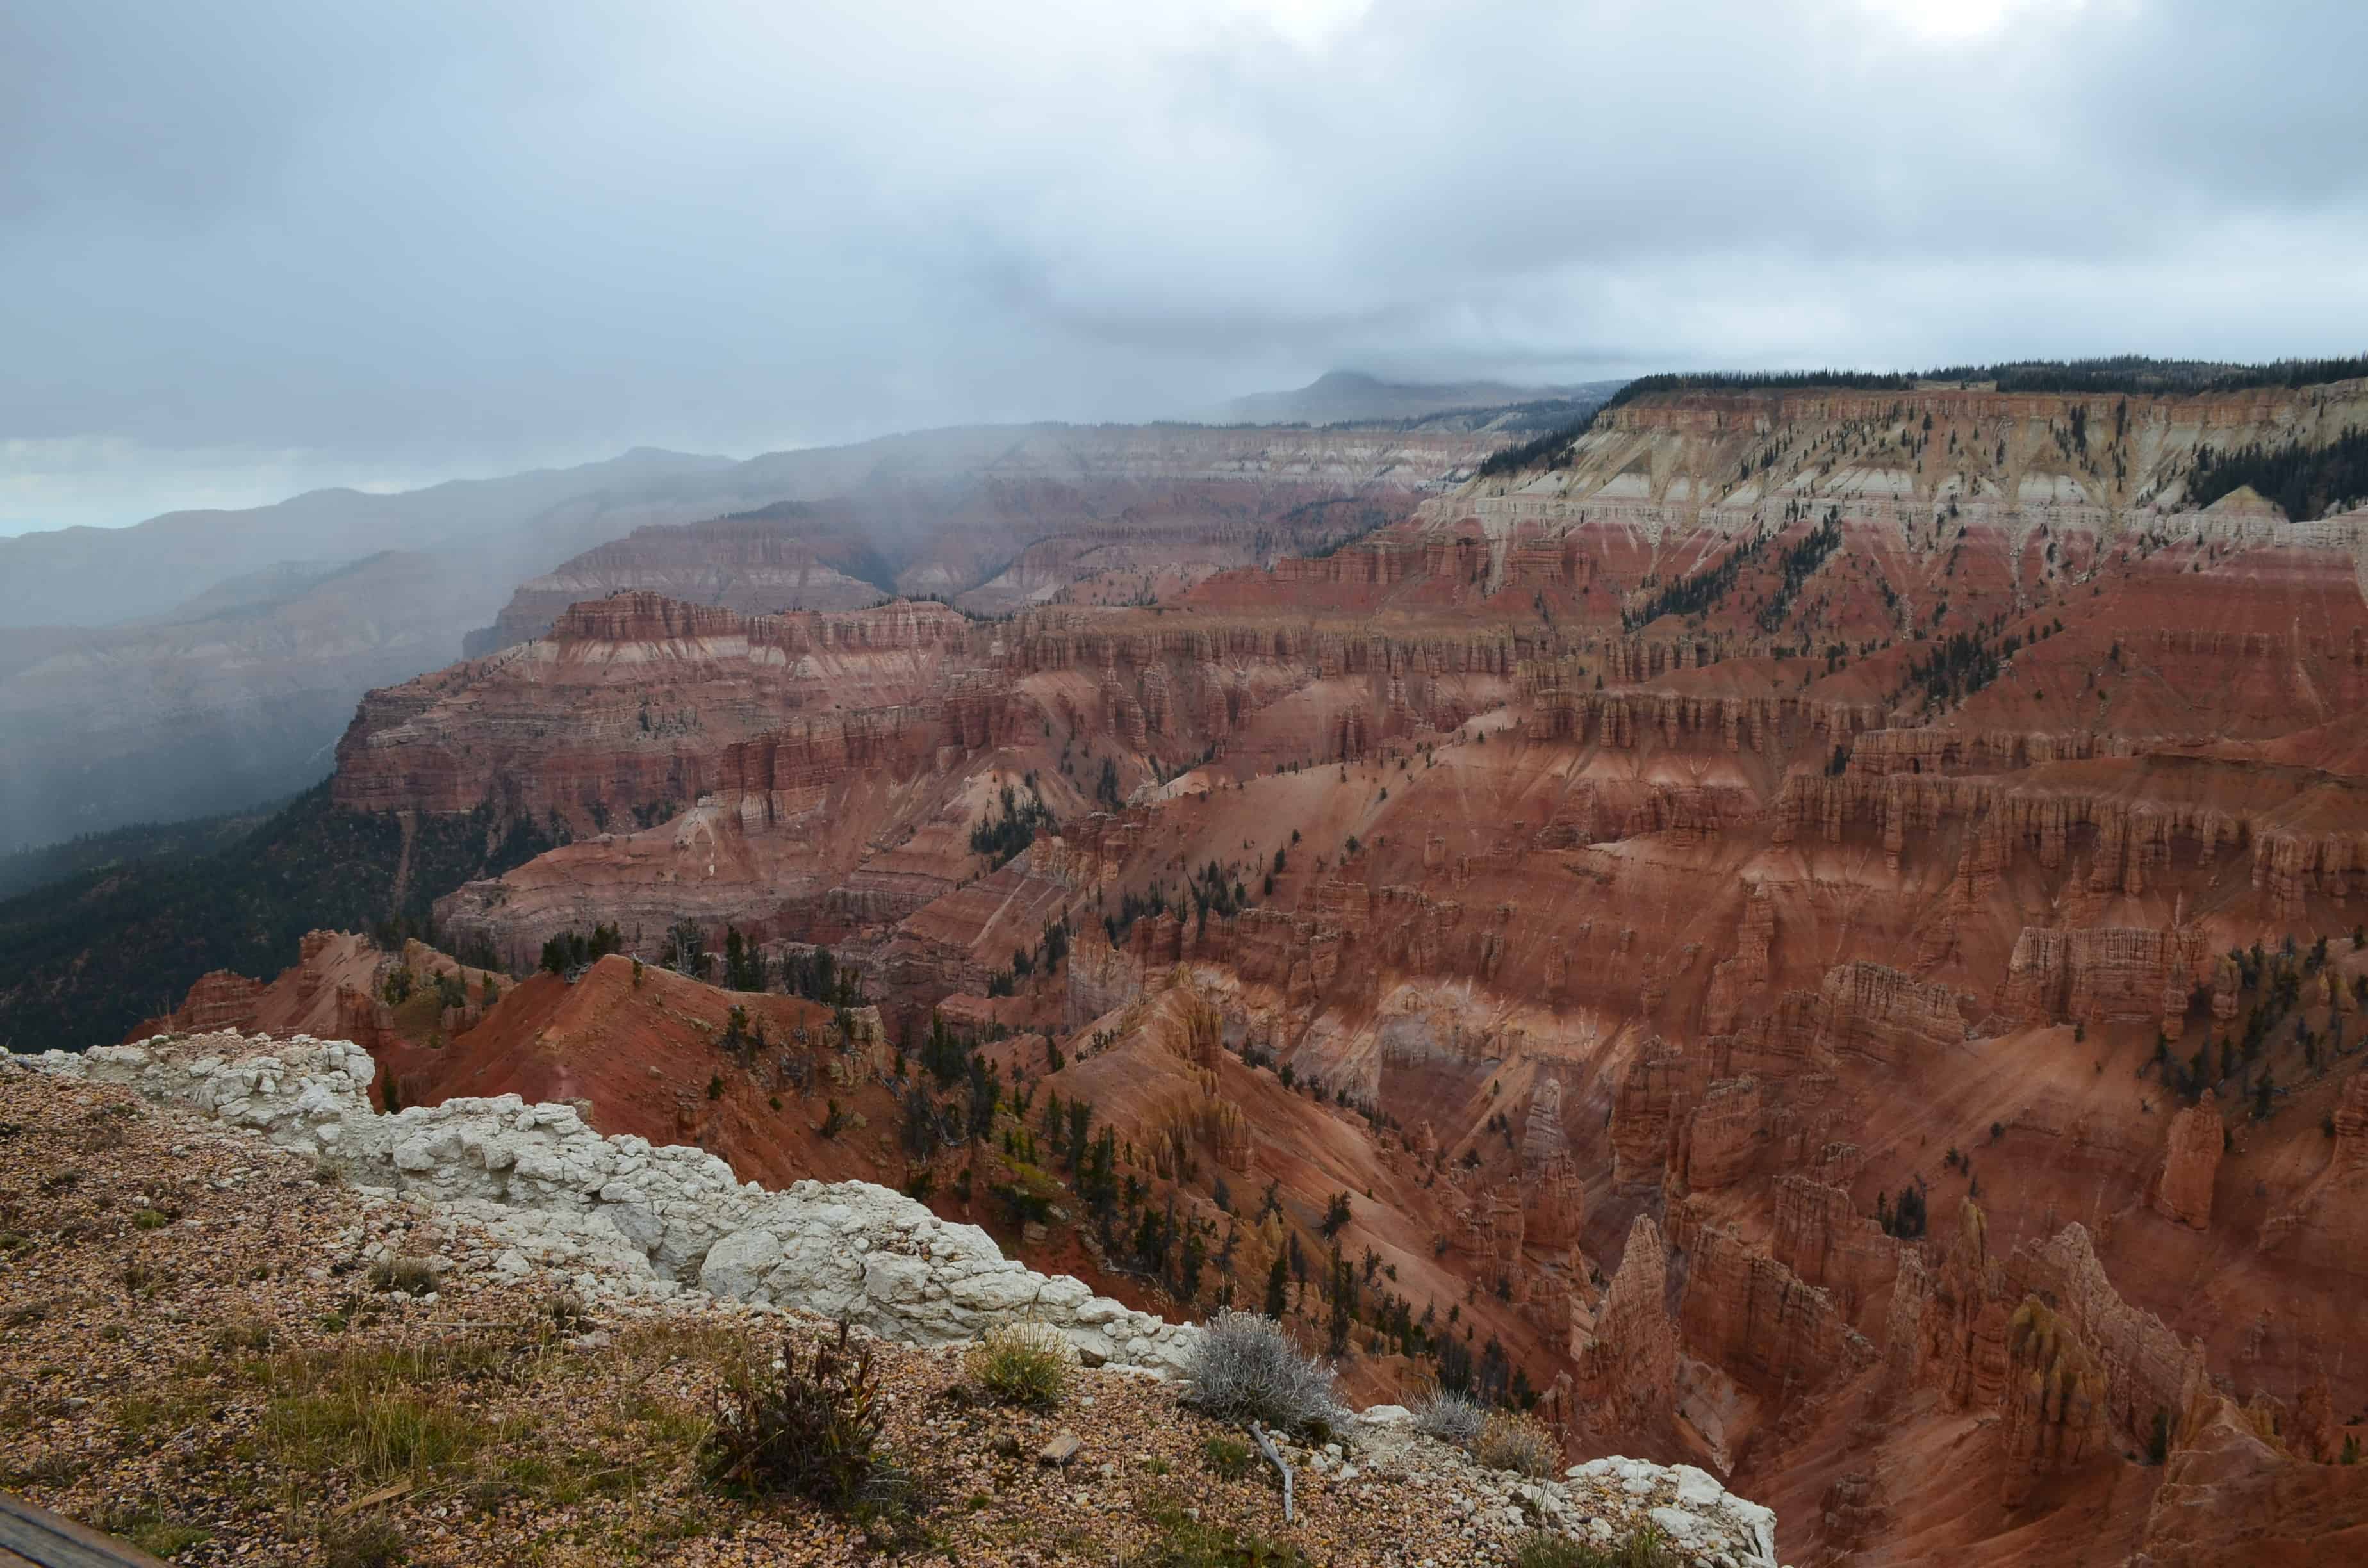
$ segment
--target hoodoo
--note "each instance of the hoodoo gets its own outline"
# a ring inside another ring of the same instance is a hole
[[[218,0],[199,7],[33,6],[0,204],[0,1562],[78,1552],[194,1567],[953,1562],[1027,1568],[2305,1568],[2368,1561],[2368,361],[2355,342],[2368,187],[2356,121],[2368,6],[1967,0],[1015,5],[805,5],[302,6]]]
[[[2210,507],[2213,450],[2266,439],[2328,440],[2368,412],[2367,382],[2221,394],[1639,386],[1584,429],[1316,561],[1215,570],[1145,606],[1060,604],[981,622],[930,603],[757,615],[635,591],[564,609],[541,638],[371,698],[341,748],[336,799],[362,812],[518,811],[574,840],[437,904],[446,939],[513,968],[602,926],[627,957],[748,989],[801,991],[825,951],[889,1047],[837,1103],[871,1120],[871,1171],[1179,1317],[1258,1301],[1326,1346],[1377,1397],[1429,1379],[1538,1402],[1568,1459],[1614,1452],[1704,1464],[1776,1503],[1788,1554],[1987,1551],[2011,1528],[2031,1562],[2152,1551],[2160,1476],[2228,1403],[2297,1477],[2352,1437],[2338,1346],[2367,1329],[2353,1292],[2332,1292],[2367,969],[2368,782],[2341,716],[2368,699],[2368,519]],[[766,1127],[780,1071],[724,1055],[712,1144],[752,1176],[860,1167]],[[649,1126],[631,1074],[650,1049],[586,1017],[568,1048],[594,1126]],[[530,1033],[495,1012],[442,1048],[484,1084],[522,1081]],[[419,1100],[461,1089],[421,1051],[393,1047]],[[658,1071],[697,1102],[698,1040]],[[1954,1446],[1949,1486],[1919,1479],[1936,1444]],[[2306,1401],[2326,1430],[2301,1447],[2284,1437]],[[189,1019],[238,1000],[210,980]],[[615,986],[616,957],[573,983]]]

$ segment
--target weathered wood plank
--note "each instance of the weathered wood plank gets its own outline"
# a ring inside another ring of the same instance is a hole
[[[31,1564],[35,1568],[167,1568],[159,1560],[122,1541],[115,1540],[73,1520],[35,1506],[12,1494],[0,1492],[0,1568],[17,1568],[17,1564]]]

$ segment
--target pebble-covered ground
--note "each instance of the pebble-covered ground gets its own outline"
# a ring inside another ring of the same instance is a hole
[[[512,1241],[358,1190],[247,1135],[146,1106],[126,1091],[0,1072],[0,1485],[184,1563],[837,1563],[878,1558],[861,1529],[807,1506],[726,1496],[701,1476],[697,1458],[726,1376],[790,1335],[811,1345],[828,1325],[691,1296],[664,1305],[614,1300],[593,1279],[518,1265]],[[1565,1483],[1585,1514],[1401,1427],[1360,1427],[1340,1449],[1295,1449],[1297,1520],[1286,1527],[1271,1471],[1219,1474],[1209,1443],[1240,1435],[1180,1406],[1178,1384],[1078,1368],[1059,1407],[1041,1414],[968,1400],[962,1353],[869,1342],[887,1399],[887,1437],[924,1498],[903,1534],[916,1559],[975,1564],[1286,1562],[1292,1558],[1180,1553],[1258,1538],[1319,1564],[1507,1563],[1544,1503],[1578,1534],[1617,1539],[1672,1497],[1609,1470]],[[1066,1467],[1041,1463],[1040,1450],[1064,1431],[1083,1440]]]

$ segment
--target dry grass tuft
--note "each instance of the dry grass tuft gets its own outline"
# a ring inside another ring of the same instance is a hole
[[[488,1338],[437,1339],[406,1345],[363,1345],[284,1355],[256,1363],[256,1376],[268,1394],[260,1428],[271,1457],[287,1469],[307,1473],[349,1475],[374,1485],[401,1478],[419,1482],[468,1461],[495,1436],[492,1423],[471,1410],[462,1396],[470,1381],[497,1377],[509,1367],[509,1352]]]
[[[1309,1561],[1293,1545],[1205,1520],[1172,1501],[1164,1501],[1150,1508],[1150,1519],[1157,1533],[1150,1542],[1121,1559],[1123,1568],[1305,1568]]]
[[[1066,1392],[1076,1354],[1059,1332],[1042,1324],[1023,1324],[993,1328],[965,1352],[965,1374],[996,1400],[1041,1410],[1057,1407]]]
[[[1488,1414],[1474,1444],[1474,1456],[1488,1468],[1513,1471],[1526,1477],[1540,1478],[1551,1475],[1561,1463],[1561,1443],[1550,1428],[1531,1415],[1500,1411]]]
[[[1684,1568],[1685,1560],[1670,1549],[1667,1538],[1655,1527],[1646,1526],[1608,1549],[1545,1530],[1534,1531],[1517,1543],[1514,1568]]]
[[[419,1298],[434,1292],[438,1289],[439,1276],[435,1261],[427,1257],[403,1256],[381,1259],[370,1266],[368,1278],[373,1290],[382,1292],[400,1292]]]
[[[393,1568],[404,1561],[408,1545],[403,1531],[392,1522],[381,1517],[369,1517],[347,1522],[333,1521],[324,1527],[320,1538],[324,1568]]]
[[[239,1316],[227,1320],[214,1328],[210,1337],[213,1349],[220,1355],[230,1356],[240,1352],[261,1353],[270,1349],[275,1340],[275,1330],[270,1323],[259,1317]]]
[[[544,1312],[553,1328],[562,1335],[581,1335],[595,1325],[589,1305],[580,1293],[571,1288],[555,1290],[544,1301]]]

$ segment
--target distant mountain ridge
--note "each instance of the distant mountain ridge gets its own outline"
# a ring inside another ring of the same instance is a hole
[[[1359,370],[1334,370],[1300,389],[1246,395],[1221,404],[1202,416],[1212,423],[1319,425],[1416,418],[1451,411],[1490,408],[1544,402],[1600,402],[1624,383],[1619,380],[1565,385],[1526,386],[1493,381],[1429,383],[1390,381]]]
[[[575,497],[605,491],[641,492],[735,466],[734,460],[642,448],[606,460],[564,469],[541,469],[491,479],[450,481],[422,489],[384,494],[336,488],[312,491],[255,509],[172,511],[123,528],[73,528],[0,538],[0,626],[108,626],[167,612],[219,584],[294,562],[335,567],[384,550],[431,550],[450,543],[483,552],[502,548],[519,524]]]
[[[1067,593],[1120,600],[1399,516],[1538,422],[1508,410],[1278,435],[1185,424],[965,426],[905,433],[851,445],[768,453],[745,461],[641,449],[603,462],[384,495],[323,490],[245,512],[175,512],[124,529],[79,528],[0,540],[0,846],[35,846],[120,825],[234,809],[297,790],[316,778],[364,691],[539,633],[568,603],[637,585],[754,610],[854,608],[895,594],[969,598],[969,608],[993,614]],[[1354,523],[1322,507],[1385,506]]]

